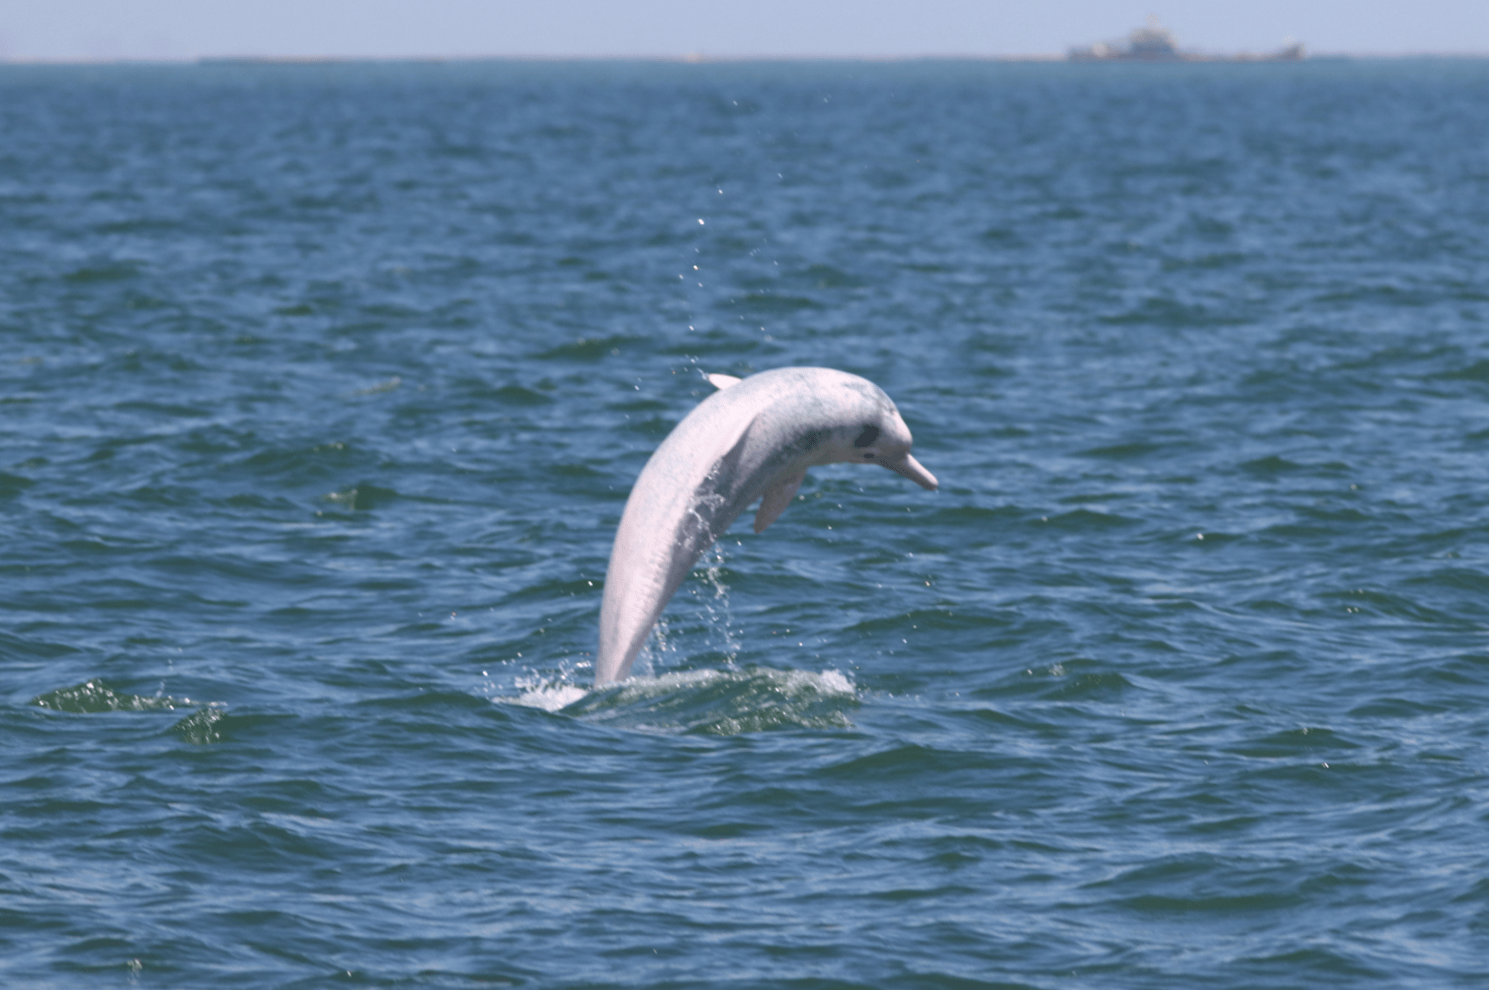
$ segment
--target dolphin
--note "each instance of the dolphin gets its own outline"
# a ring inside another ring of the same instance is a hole
[[[938,480],[911,455],[912,436],[892,401],[877,385],[859,376],[827,368],[798,367],[766,371],[742,379],[716,373],[706,377],[719,390],[705,399],[674,428],[644,466],[629,496],[616,533],[604,586],[594,684],[599,686],[628,677],[635,658],[663,610],[700,556],[749,505],[760,499],[753,530],[762,533],[790,504],[811,465],[843,462],[878,464],[935,491]]]

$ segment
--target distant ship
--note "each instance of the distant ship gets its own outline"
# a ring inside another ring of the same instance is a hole
[[[1174,34],[1161,27],[1156,17],[1150,16],[1146,27],[1133,30],[1125,41],[1101,42],[1088,46],[1069,49],[1067,58],[1071,61],[1205,62],[1222,61],[1294,61],[1303,59],[1305,55],[1303,43],[1287,39],[1279,50],[1265,54],[1207,55],[1180,49]]]

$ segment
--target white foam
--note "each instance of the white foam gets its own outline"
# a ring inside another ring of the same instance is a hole
[[[635,675],[613,686],[619,687],[623,696],[637,695],[647,697],[703,687],[729,676],[720,671],[712,669],[699,669],[688,671],[670,671],[655,677],[640,675]]]
[[[819,680],[818,688],[828,694],[837,694],[856,695],[856,687],[850,678],[835,669],[824,670],[817,676]]]
[[[586,689],[570,683],[562,676],[555,680],[545,680],[535,676],[527,678],[519,678],[514,685],[521,691],[520,695],[492,698],[495,703],[506,703],[537,708],[550,712],[556,712],[581,699],[589,693]]]
[[[585,689],[572,685],[559,685],[548,687],[543,687],[526,692],[513,702],[530,707],[538,707],[550,712],[554,712],[562,709],[584,697],[588,693]]]
[[[777,724],[847,724],[838,706],[857,700],[857,688],[849,676],[838,670],[772,670],[764,667],[747,670],[705,668],[685,671],[670,671],[658,676],[635,676],[594,691],[571,683],[569,670],[545,677],[536,673],[516,680],[518,694],[495,697],[494,702],[536,708],[555,713],[575,705],[572,715],[647,731],[668,731],[735,726],[731,731],[748,731],[757,722],[769,728]],[[708,712],[692,711],[680,720],[671,709],[670,699],[683,698],[719,688],[727,693],[708,705]],[[825,703],[830,711],[812,707]]]

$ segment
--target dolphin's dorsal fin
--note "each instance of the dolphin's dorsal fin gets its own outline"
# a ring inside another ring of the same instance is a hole
[[[742,380],[738,377],[715,373],[706,375],[707,380],[718,389],[722,390],[737,384]]]
[[[805,469],[799,474],[789,477],[766,489],[755,517],[753,527],[755,533],[760,534],[777,519],[794,498],[805,477]]]

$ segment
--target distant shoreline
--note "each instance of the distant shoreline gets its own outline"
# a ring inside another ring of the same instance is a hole
[[[709,55],[692,53],[679,55],[546,55],[524,54],[458,55],[222,55],[170,57],[52,58],[0,57],[0,66],[204,65],[257,64],[289,65],[358,64],[419,64],[505,62],[558,63],[663,63],[690,64],[852,62],[870,63],[963,62],[1095,64],[1276,64],[1280,62],[1447,60],[1489,60],[1489,52],[1325,52],[1312,52],[1302,58],[1282,60],[1252,55],[1190,55],[1176,60],[1102,59],[1073,60],[1064,53],[1043,53],[1016,55],[959,54],[889,55]]]

